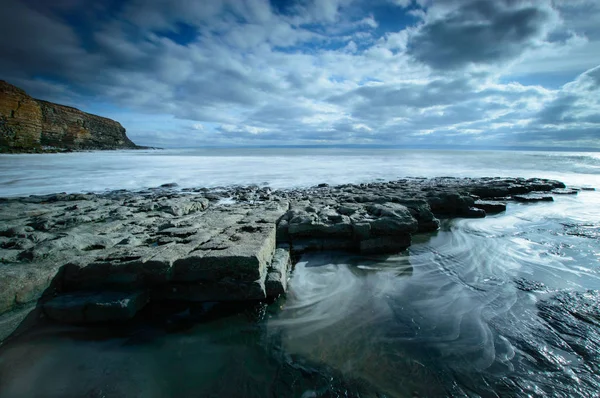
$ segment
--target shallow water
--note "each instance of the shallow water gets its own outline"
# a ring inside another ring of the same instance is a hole
[[[407,396],[414,392],[427,396],[466,395],[507,396],[594,396],[600,384],[597,363],[600,353],[598,344],[583,344],[586,350],[583,354],[565,342],[569,337],[554,327],[539,311],[539,304],[552,305],[554,292],[563,292],[567,300],[577,292],[600,288],[600,244],[593,234],[570,234],[575,225],[600,225],[600,217],[590,206],[597,201],[596,192],[583,194],[580,198],[561,198],[549,205],[511,205],[506,214],[479,220],[448,220],[436,235],[412,246],[406,254],[388,257],[376,263],[343,256],[326,259],[321,255],[305,256],[296,267],[286,308],[271,325],[283,330],[285,350],[331,365],[354,376],[364,378],[391,396]],[[586,337],[598,336],[598,331],[584,322],[581,328],[595,330],[594,335],[587,333]],[[555,313],[559,325],[570,313]],[[572,311],[584,310],[583,301],[573,306]],[[598,305],[598,298],[587,304]]]
[[[506,213],[481,219],[446,220],[438,233],[417,236],[408,252],[386,257],[363,257],[337,253],[304,255],[294,269],[287,298],[267,306],[256,306],[232,311],[178,308],[174,314],[158,316],[151,311],[136,322],[116,330],[43,326],[0,348],[0,397],[126,396],[139,397],[390,396],[546,397],[597,396],[600,386],[600,192],[583,192],[576,196],[556,196],[554,203],[510,204]],[[388,178],[405,175],[500,175],[560,178],[571,184],[598,186],[599,161],[595,155],[535,153],[504,154],[498,152],[458,156],[452,166],[450,153],[413,154],[422,161],[412,169],[398,159],[385,170],[386,159],[366,156],[362,167],[352,166],[340,171],[345,159],[356,163],[358,154],[339,155],[315,165],[296,165],[294,171],[304,168],[309,175],[294,176],[273,166],[278,163],[266,156],[259,167],[248,169],[218,156],[200,161],[223,166],[212,180],[186,171],[169,177],[165,171],[155,171],[161,177],[135,182],[141,186],[177,181],[183,186],[199,181],[206,185],[230,185],[243,178],[290,186],[347,179]],[[42,189],[17,181],[10,193],[24,193],[25,189],[51,190],[68,177],[54,175]],[[225,175],[237,168],[243,170],[242,177]],[[260,170],[271,161],[274,170]]]

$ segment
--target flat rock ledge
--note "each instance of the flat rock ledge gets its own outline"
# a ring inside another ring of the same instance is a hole
[[[409,248],[413,234],[437,231],[440,217],[480,217],[504,211],[509,200],[527,203],[552,200],[552,195],[577,194],[577,189],[567,189],[562,182],[542,179],[502,178],[461,179],[455,178],[408,178],[396,181],[354,185],[329,186],[325,183],[309,189],[277,190],[259,186],[182,189],[173,184],[137,192],[119,190],[103,194],[59,194],[0,199],[0,342],[12,334],[28,318],[41,314],[55,321],[77,323],[115,322],[129,320],[150,301],[177,300],[201,302],[263,300],[285,293],[294,255],[308,251],[339,250],[370,254],[394,253]]]

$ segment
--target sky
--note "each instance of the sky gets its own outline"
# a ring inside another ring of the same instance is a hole
[[[198,147],[210,145],[432,145],[600,148],[600,0],[204,0],[0,0],[0,78],[20,87],[34,97],[71,106],[117,120],[127,129],[128,135],[136,144],[165,147]]]

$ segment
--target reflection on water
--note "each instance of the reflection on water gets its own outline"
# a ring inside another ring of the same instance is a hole
[[[255,306],[226,313],[219,307],[186,308],[165,318],[151,315],[119,331],[46,327],[34,332],[0,350],[0,397],[67,396],[213,397],[428,396],[481,396],[485,397],[556,396],[595,396],[600,386],[600,271],[599,266],[600,192],[583,192],[577,197],[561,196],[553,203],[528,205],[510,204],[507,213],[483,219],[445,221],[437,234],[418,236],[407,253],[384,257],[363,257],[332,253],[304,255],[294,270],[287,299],[268,306]]]
[[[479,220],[447,220],[436,235],[413,244],[408,253],[368,262],[342,255],[327,258],[321,255],[304,256],[295,269],[287,304],[270,327],[282,332],[285,350],[337,368],[355,377],[364,378],[389,396],[406,396],[413,393],[427,396],[464,395],[498,396],[547,395],[593,395],[600,384],[597,364],[585,358],[597,358],[600,353],[598,343],[573,346],[548,319],[548,307],[555,309],[551,316],[558,323],[572,321],[570,314],[598,304],[597,296],[573,304],[570,311],[556,311],[554,293],[560,291],[566,301],[577,291],[600,288],[598,260],[600,246],[595,235],[600,224],[600,215],[596,212],[598,193],[583,193],[580,198],[562,197],[550,205],[511,205],[507,214]],[[586,332],[592,327],[597,335],[600,318],[578,328]]]
[[[148,318],[120,330],[98,329],[94,330],[63,326],[47,326],[4,348],[0,353],[0,397],[22,398],[27,397],[138,397],[142,398],[187,397],[248,397],[252,398],[275,397],[357,396],[374,397],[373,388],[360,381],[348,379],[338,371],[314,364],[302,358],[296,358],[282,351],[276,335],[268,339],[263,323],[256,321],[264,314],[265,306],[254,305],[214,319],[190,316],[190,309],[172,316],[165,325]],[[172,323],[193,319],[197,322],[191,327],[185,328]]]

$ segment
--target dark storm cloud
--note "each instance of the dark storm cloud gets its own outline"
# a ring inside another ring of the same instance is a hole
[[[55,74],[59,71],[73,72],[77,70],[79,66],[77,60],[86,53],[81,49],[79,40],[70,27],[66,26],[42,13],[29,8],[23,3],[16,0],[7,0],[3,3],[0,15],[0,49],[2,53],[2,60],[0,64],[0,72],[4,75],[14,73],[22,75],[31,75],[40,73]]]
[[[534,46],[534,41],[544,34],[545,26],[550,20],[550,11],[546,8],[531,6],[520,6],[518,2],[477,0],[465,3],[441,18],[426,22],[408,42],[408,52],[418,60],[436,69],[456,69],[472,64],[487,64],[504,61],[517,57],[529,47]]]

